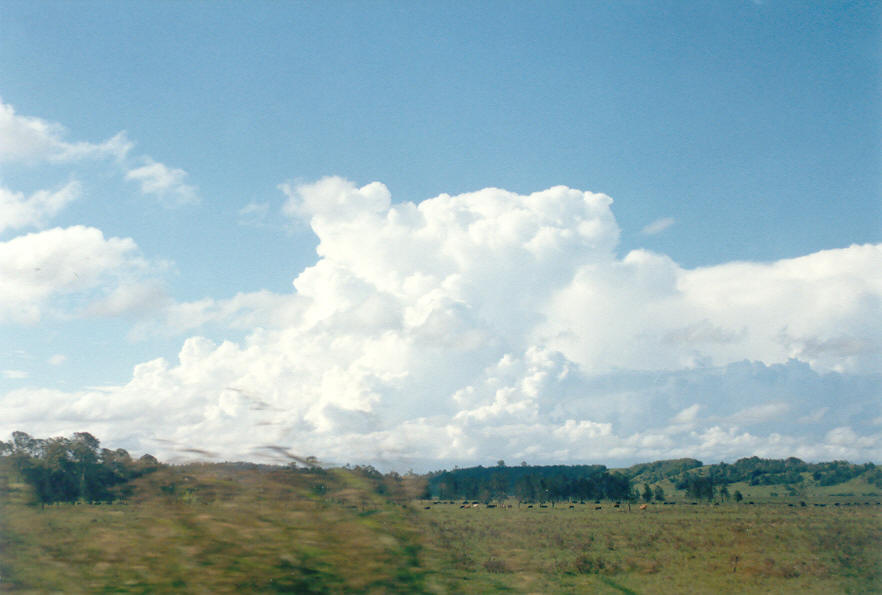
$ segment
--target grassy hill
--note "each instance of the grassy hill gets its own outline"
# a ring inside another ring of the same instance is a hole
[[[10,479],[11,475],[5,468],[3,500],[0,504],[0,589],[46,592],[295,592],[304,593],[353,592],[419,592],[428,589],[420,535],[411,510],[378,493],[376,481],[345,470],[300,471],[217,465],[190,465],[165,468],[133,481],[132,494],[126,503],[94,505],[61,503],[43,508],[28,505],[27,487]]]

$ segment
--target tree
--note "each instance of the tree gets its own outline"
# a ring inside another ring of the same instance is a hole
[[[665,494],[663,489],[660,485],[656,485],[655,488],[654,493],[654,497],[656,501],[664,501],[665,499]]]
[[[73,438],[70,442],[70,451],[78,473],[80,485],[79,494],[81,498],[87,501],[103,500],[105,490],[100,479],[99,466],[99,453],[100,441],[87,432],[78,432],[73,434]]]
[[[55,502],[84,500],[89,502],[110,500],[114,498],[112,487],[154,470],[158,467],[143,464],[144,459],[136,465],[124,449],[114,450],[100,449],[100,442],[89,433],[75,433],[72,438],[58,437],[37,440],[22,432],[13,432],[12,462],[25,481],[31,485],[34,494],[41,505]]]
[[[720,487],[719,491],[719,495],[722,500],[727,501],[730,499],[730,494],[726,485],[724,485]]]
[[[734,498],[736,502],[740,502],[743,500],[743,496],[741,492],[737,489],[734,493]]]
[[[713,481],[708,477],[690,475],[685,482],[685,488],[688,497],[698,499],[712,499],[714,491]]]
[[[642,496],[643,501],[648,503],[652,500],[653,496],[653,492],[648,483],[644,483],[644,486]]]

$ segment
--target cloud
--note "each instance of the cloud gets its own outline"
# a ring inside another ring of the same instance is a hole
[[[199,198],[195,187],[186,183],[187,172],[181,169],[174,169],[148,158],[143,158],[143,165],[128,170],[125,175],[126,179],[138,182],[142,193],[146,195],[153,195],[159,198],[165,205],[173,207],[197,203]]]
[[[394,203],[382,183],[360,186],[336,177],[309,184],[284,185],[286,215],[307,221],[319,239],[316,262],[294,278],[291,294],[243,293],[226,300],[168,301],[140,330],[148,334],[170,328],[188,334],[176,361],[158,359],[138,365],[125,386],[74,392],[20,389],[0,397],[0,429],[28,428],[51,433],[84,429],[126,447],[174,457],[195,446],[227,458],[260,458],[269,444],[332,461],[370,462],[402,469],[513,459],[535,462],[629,462],[682,455],[718,459],[749,455],[878,459],[882,453],[878,428],[867,421],[879,418],[882,272],[878,269],[882,245],[853,246],[770,263],[732,263],[686,270],[664,255],[643,250],[617,255],[618,230],[609,196],[559,186],[524,196],[495,187],[455,196],[444,194],[418,203]],[[100,303],[110,312],[142,302],[139,291],[122,283]],[[240,341],[212,341],[197,334],[202,329],[247,331]],[[835,428],[849,428],[857,439],[845,444]],[[121,264],[136,254],[133,243],[117,257]],[[37,295],[38,302],[64,289],[64,284]]]
[[[160,297],[151,297],[145,305],[156,310],[155,315],[140,321],[131,332],[132,338],[141,339],[153,336],[171,336],[185,334],[206,327],[229,330],[251,330],[268,327],[281,328],[299,323],[304,307],[304,301],[297,295],[282,295],[263,290],[256,292],[240,293],[231,298],[218,300],[209,298],[188,302],[176,302],[164,295]]]
[[[640,232],[644,235],[656,235],[666,230],[674,225],[676,219],[669,217],[664,217],[656,220],[645,226]]]
[[[882,301],[882,281],[877,264],[882,258],[882,245],[866,245],[819,252],[807,256],[770,263],[732,263],[690,270],[683,269],[666,257],[646,251],[632,251],[621,261],[580,267],[569,286],[552,296],[539,336],[586,369],[667,369],[725,364],[745,359],[777,364],[796,357],[821,370],[873,372],[882,366]]]
[[[67,360],[67,356],[63,354],[56,354],[47,359],[47,363],[53,366],[59,366],[64,364]]]
[[[37,323],[48,311],[57,316],[71,316],[97,298],[97,292],[118,286],[127,279],[137,278],[150,272],[150,264],[139,255],[135,242],[128,238],[105,238],[100,230],[82,225],[65,228],[57,228],[25,235],[0,243],[0,322]],[[64,298],[74,301],[65,303]]]
[[[144,316],[162,308],[169,299],[163,285],[154,279],[136,280],[123,282],[110,288],[103,297],[97,298],[84,309],[84,313],[89,316],[100,317],[114,317],[122,315],[133,315]]]
[[[0,373],[4,378],[16,380],[21,379],[25,379],[29,376],[28,372],[20,370],[9,369],[0,371]]]
[[[142,194],[154,196],[166,206],[175,207],[199,202],[197,188],[186,181],[189,174],[182,169],[172,168],[145,155],[130,158],[134,145],[123,130],[100,144],[83,141],[73,142],[66,141],[67,130],[60,124],[35,117],[18,115],[12,106],[0,101],[0,163],[30,166],[41,164],[71,164],[83,161],[109,158],[113,159],[115,170],[124,173],[125,179],[138,183]],[[21,195],[5,190],[0,196],[0,215],[11,214],[17,223],[0,224],[0,231],[5,228],[43,225],[47,217],[56,214],[45,203],[50,193],[44,190],[25,200]]]
[[[77,181],[72,181],[56,191],[41,190],[26,198],[22,193],[18,193],[0,186],[0,233],[10,229],[18,229],[28,227],[43,228],[50,218],[54,216],[68,204],[80,196],[81,186]]]
[[[262,227],[267,225],[266,221],[270,211],[270,206],[268,202],[251,202],[238,211],[238,224],[251,227]]]
[[[96,144],[87,142],[68,142],[62,139],[66,134],[65,128],[59,124],[34,117],[17,115],[13,107],[0,101],[0,163],[9,163],[13,162],[34,163],[42,161],[60,162],[109,157],[122,160],[133,147],[123,131],[104,142]]]
[[[700,404],[694,404],[679,412],[671,420],[679,424],[692,424],[696,419],[701,406]]]
[[[790,409],[788,403],[768,403],[751,407],[741,410],[730,416],[729,420],[736,425],[753,424],[778,419],[787,414]]]

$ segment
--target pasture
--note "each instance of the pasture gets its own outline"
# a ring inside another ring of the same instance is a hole
[[[460,508],[461,504],[431,504],[421,510],[422,522],[429,528],[429,538],[446,558],[447,572],[463,585],[472,585],[475,592],[488,590],[533,593],[587,592],[634,593],[882,593],[882,507],[867,499],[868,504],[818,506],[788,502],[753,504],[651,504],[641,511],[637,506],[614,508],[611,502],[557,505],[553,507]]]
[[[285,592],[294,593],[795,593],[882,593],[882,507],[858,491],[848,500],[820,493],[801,507],[796,499],[755,492],[756,503],[692,504],[685,502],[614,508],[612,502],[561,503],[545,508],[510,501],[511,508],[447,504],[416,500],[406,482],[393,485],[346,469],[321,470],[247,469],[218,465],[168,467],[134,481],[126,503],[32,505],[26,486],[0,472],[0,591],[28,593],[162,592],[195,593]]]

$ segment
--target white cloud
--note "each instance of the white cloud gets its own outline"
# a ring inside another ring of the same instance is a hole
[[[67,360],[67,356],[63,354],[55,354],[48,358],[47,363],[53,366],[59,366],[64,364]]]
[[[133,240],[126,238],[105,238],[99,229],[81,226],[57,228],[25,235],[0,243],[0,322],[36,323],[49,310],[58,315],[72,315],[76,310],[75,305],[58,303],[63,297],[85,299],[84,307],[94,298],[96,290],[111,288],[128,278],[136,277],[149,270],[150,265],[139,256],[137,247]]]
[[[10,369],[0,371],[0,373],[4,378],[16,380],[17,379],[25,379],[29,376],[28,372],[20,370]]]
[[[128,170],[125,175],[126,179],[138,182],[142,193],[154,195],[168,206],[180,206],[198,202],[199,198],[195,187],[186,183],[187,172],[181,169],[174,169],[145,157],[142,165]]]
[[[65,140],[67,131],[61,124],[34,117],[18,115],[12,106],[0,101],[0,163],[32,165],[45,163],[68,164],[97,159],[113,158],[115,171],[125,171],[125,179],[137,182],[143,194],[154,196],[167,206],[173,207],[200,202],[197,189],[186,181],[189,174],[182,169],[172,168],[147,156],[129,157],[134,145],[127,137],[124,131],[98,144],[84,141],[72,142]],[[54,197],[46,191],[42,191],[27,199],[5,189],[0,198],[0,215],[11,215],[10,223],[0,224],[0,229],[42,225],[47,217],[55,214],[59,207],[46,199]],[[56,203],[61,197],[55,195]]]
[[[790,406],[786,403],[768,403],[751,407],[741,410],[730,416],[729,421],[737,425],[753,424],[761,422],[771,421],[780,418],[789,412]]]
[[[122,160],[133,147],[123,131],[101,143],[76,142],[72,143],[62,140],[66,133],[64,126],[38,118],[17,115],[13,107],[0,101],[0,162],[15,162],[34,163],[42,161],[75,161],[80,159],[110,157]]]
[[[43,228],[48,220],[59,212],[68,204],[79,196],[82,188],[78,182],[72,181],[56,191],[41,190],[27,197],[22,194],[0,186],[0,233],[10,229],[18,229],[28,227]]]
[[[0,398],[0,429],[28,428],[46,433],[86,429],[123,445],[169,456],[186,447],[200,447],[227,458],[256,456],[269,444],[334,461],[366,461],[404,467],[516,459],[609,462],[680,456],[719,459],[753,454],[816,457],[845,453],[852,459],[880,458],[879,428],[866,422],[879,417],[882,272],[879,267],[882,245],[854,246],[771,263],[733,263],[688,271],[664,255],[638,250],[619,258],[615,251],[619,233],[608,196],[559,187],[524,196],[493,188],[457,196],[443,195],[418,203],[394,203],[382,183],[358,187],[336,177],[284,188],[287,214],[307,219],[319,239],[317,262],[293,279],[294,294],[246,293],[227,299],[164,304],[157,327],[141,326],[146,334],[169,326],[191,334],[207,324],[250,331],[241,342],[213,342],[198,335],[185,340],[176,363],[160,359],[138,365],[127,385],[100,391],[13,391]],[[137,291],[121,284],[101,305],[139,303]],[[830,408],[813,425],[798,421],[826,407]],[[850,428],[855,438],[845,447],[845,430],[830,434],[835,428]]]
[[[270,206],[268,202],[252,202],[238,210],[238,224],[251,227],[262,227],[267,225],[267,220],[270,210]]]
[[[674,225],[676,219],[669,217],[665,217],[656,220],[645,226],[640,232],[644,235],[656,235],[666,230]]]
[[[110,287],[105,296],[96,299],[84,309],[86,315],[99,317],[112,317],[129,314],[144,315],[161,309],[169,300],[163,286],[156,280],[132,280]]]
[[[538,335],[587,370],[632,369],[671,369],[709,365],[723,365],[748,358],[774,364],[796,357],[821,370],[871,372],[882,367],[882,275],[878,263],[882,261],[882,245],[866,245],[822,252],[772,263],[733,263],[691,270],[683,269],[663,256],[644,251],[632,251],[624,260],[579,267],[571,285],[554,295],[544,313],[547,321]]]
[[[698,413],[702,405],[696,403],[680,411],[677,415],[672,418],[672,421],[678,424],[691,424],[696,421]]]

